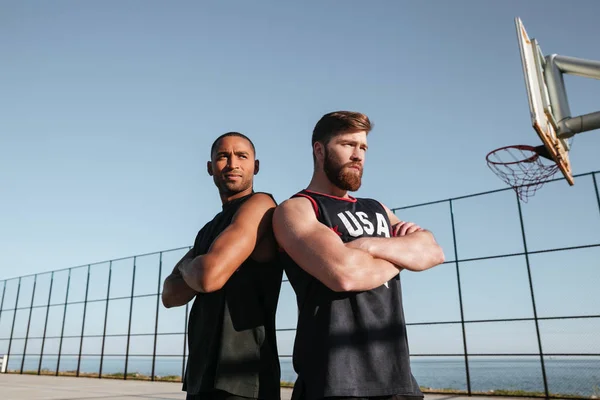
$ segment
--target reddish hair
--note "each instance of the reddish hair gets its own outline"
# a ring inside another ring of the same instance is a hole
[[[352,133],[362,131],[369,133],[372,129],[373,126],[366,115],[358,112],[344,111],[336,111],[324,115],[316,124],[312,136],[312,146],[317,142],[320,142],[326,144],[336,135],[344,133]]]

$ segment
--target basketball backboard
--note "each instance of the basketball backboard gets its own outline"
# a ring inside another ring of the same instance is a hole
[[[569,156],[569,146],[566,140],[557,137],[558,126],[553,113],[544,72],[546,62],[536,39],[530,39],[520,18],[516,18],[515,21],[522,64],[529,104],[532,125],[551,157],[558,166],[570,185],[574,184]]]

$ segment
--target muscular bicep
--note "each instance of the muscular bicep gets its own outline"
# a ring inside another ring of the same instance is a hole
[[[275,205],[273,199],[266,195],[256,194],[242,205],[232,220],[231,224],[216,238],[206,254],[204,255],[206,268],[217,274],[219,279],[227,280],[244,261],[252,255],[259,242],[270,234],[272,215]]]
[[[301,198],[295,198],[287,201],[276,209],[273,218],[273,229],[277,242],[288,255],[303,269],[329,287],[335,290],[339,283],[339,268],[346,262],[348,249],[344,245],[342,241],[337,234],[317,220],[313,209],[308,200]]]

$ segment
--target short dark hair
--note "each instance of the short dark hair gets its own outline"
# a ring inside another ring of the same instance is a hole
[[[228,132],[219,136],[213,143],[211,147],[211,151],[210,154],[212,158],[212,156],[215,150],[221,139],[231,136],[244,138],[245,139],[249,142],[255,155],[256,155],[256,152],[255,147],[252,141],[245,135],[241,133],[237,132]]]
[[[326,144],[336,135],[344,133],[349,133],[361,131],[365,131],[368,133],[372,130],[373,126],[368,117],[364,114],[358,112],[346,111],[336,111],[324,115],[317,123],[313,131],[312,138],[312,146],[318,141]]]

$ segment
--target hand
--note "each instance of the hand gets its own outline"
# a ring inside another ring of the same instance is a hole
[[[400,221],[392,227],[392,233],[394,237],[403,236],[416,232],[420,231],[424,231],[424,229],[412,222]]]

